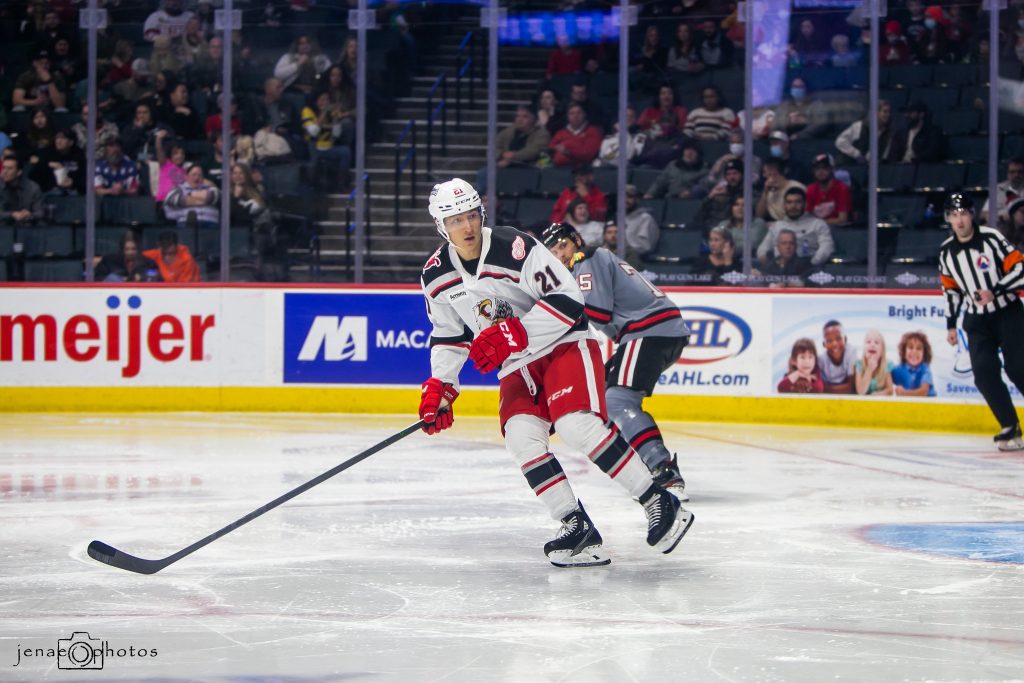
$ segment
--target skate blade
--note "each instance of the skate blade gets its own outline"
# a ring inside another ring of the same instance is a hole
[[[694,515],[680,506],[676,519],[671,529],[659,542],[654,545],[655,549],[664,554],[671,553],[679,543],[692,525],[694,520]]]
[[[1024,441],[1020,438],[1017,438],[999,442],[998,441],[997,446],[1000,451],[1017,451],[1024,450]]]
[[[547,556],[552,565],[562,568],[578,568],[610,565],[611,558],[605,553],[600,545],[593,545],[585,548],[574,554],[569,549],[554,551]]]
[[[678,501],[683,502],[689,502],[690,498],[686,491],[684,486],[671,486],[665,489],[674,496]]]

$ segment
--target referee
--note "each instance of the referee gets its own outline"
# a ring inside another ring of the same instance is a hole
[[[995,229],[974,225],[974,205],[969,196],[955,191],[945,201],[945,217],[954,234],[943,242],[939,255],[940,277],[946,300],[947,340],[951,345],[957,344],[956,323],[963,306],[964,310],[963,328],[967,336],[975,384],[1003,429],[994,438],[999,450],[1024,450],[1020,424],[1007,387],[1002,381],[999,351],[1002,350],[1006,373],[1019,390],[1024,391],[1024,309],[1016,291],[1024,287],[1024,257]]]

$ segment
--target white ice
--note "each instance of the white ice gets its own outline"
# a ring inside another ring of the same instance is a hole
[[[417,433],[153,576],[140,576],[89,559],[85,547],[94,538],[144,558],[169,555],[406,426],[413,418],[305,415],[0,415],[0,681],[608,681],[781,681],[1007,681],[1024,679],[1024,565],[889,548],[868,538],[870,525],[1024,521],[1024,455],[997,453],[986,436],[731,425],[661,424],[670,446],[679,452],[697,521],[675,552],[665,557],[646,547],[644,511],[596,468],[555,440],[556,451],[614,558],[605,568],[555,569],[540,550],[557,529],[505,452],[494,419],[457,418],[454,429],[433,437]],[[64,671],[45,650],[78,630],[107,643],[102,672]],[[118,657],[117,649],[156,649],[156,657]]]

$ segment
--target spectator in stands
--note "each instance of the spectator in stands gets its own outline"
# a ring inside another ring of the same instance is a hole
[[[908,40],[912,45],[917,44],[926,31],[924,5],[921,0],[906,0],[905,5],[905,10],[898,13],[901,22]]]
[[[788,135],[782,131],[776,130],[769,135],[769,153],[771,157],[781,161],[784,175],[805,184],[811,181],[813,176],[811,170],[791,155],[791,145]]]
[[[204,127],[205,138],[209,139],[215,131],[223,131],[223,114],[224,92],[217,96],[217,112],[207,117]],[[236,137],[241,135],[241,123],[238,114],[238,108],[235,98],[232,94],[230,97],[230,124],[231,134]]]
[[[152,259],[140,253],[140,241],[134,231],[126,230],[119,239],[119,247],[118,252],[104,255],[99,260],[95,267],[94,272],[95,282],[147,282],[160,281],[160,272],[157,263]]]
[[[311,152],[314,157],[326,161],[329,176],[327,185],[328,189],[338,189],[345,181],[345,177],[352,162],[352,151],[343,137],[345,130],[341,112],[331,106],[327,92],[321,92],[315,99],[313,106],[306,106],[302,112],[302,123]]]
[[[829,64],[834,68],[846,68],[855,66],[859,63],[860,55],[858,52],[851,51],[850,46],[849,37],[845,34],[840,33],[833,36],[831,40],[831,45],[832,51],[828,59]]]
[[[19,75],[15,83],[11,100],[13,105],[12,112],[32,108],[49,108],[55,111],[65,111],[67,102],[67,85],[62,74],[51,70],[49,52],[45,49],[40,49],[33,56],[30,68]]]
[[[105,76],[100,82],[102,87],[109,87],[131,78],[133,72],[134,50],[132,43],[126,40],[118,40],[115,44],[113,53],[111,56],[108,69]]]
[[[688,198],[699,195],[700,184],[707,176],[710,170],[709,166],[703,159],[699,145],[694,140],[687,140],[682,147],[682,152],[679,158],[665,167],[644,195],[647,199],[654,198],[669,197]]]
[[[797,234],[792,230],[787,228],[779,230],[775,237],[775,251],[761,260],[761,268],[752,270],[752,274],[756,277],[763,277],[770,288],[800,287],[804,285],[804,279],[811,268],[811,263],[808,258],[797,255]]]
[[[60,74],[66,83],[73,84],[84,78],[86,68],[79,55],[73,51],[70,38],[61,35],[54,41],[52,49],[52,68],[54,72]]]
[[[729,150],[712,162],[710,171],[705,180],[701,182],[698,196],[704,196],[712,188],[723,180],[725,166],[729,161],[737,159],[742,162],[744,155],[744,130],[740,128],[734,128],[728,132]],[[753,158],[753,164],[752,175],[758,180],[761,176],[762,160],[756,154]]]
[[[819,98],[810,97],[806,83],[801,77],[796,77],[791,81],[789,93],[790,97],[777,107],[774,123],[775,129],[784,132],[788,135],[791,142],[799,138],[807,139],[819,137],[827,128],[829,124],[828,116],[823,103]]]
[[[53,147],[55,133],[50,115],[45,108],[37,108],[32,113],[27,133],[19,136],[15,141],[15,148],[26,167],[37,164],[41,154]]]
[[[195,15],[200,25],[200,29],[205,37],[210,41],[215,31],[215,12],[212,4],[212,0],[197,0],[195,12]]]
[[[608,206],[607,197],[594,183],[594,173],[591,165],[580,165],[573,170],[574,184],[564,189],[557,199],[549,217],[549,223],[560,222],[572,202],[578,199],[586,202],[591,216],[596,220],[603,220],[607,211]]]
[[[728,217],[716,226],[730,230],[731,237],[736,253],[742,255],[744,251],[744,245],[747,240],[745,235],[743,218],[745,202],[742,193],[733,200]],[[768,228],[764,220],[756,216],[752,216],[749,231],[749,240],[755,254],[757,246],[761,243],[767,233]]]
[[[208,44],[206,38],[203,33],[200,21],[197,16],[193,16],[186,24],[185,31],[180,41],[180,50],[182,61],[186,66],[192,65],[204,55],[208,52]]]
[[[687,116],[686,108],[676,103],[675,92],[671,84],[664,84],[659,87],[657,96],[654,102],[641,113],[638,122],[641,129],[647,134],[648,140],[675,138],[682,133],[686,124]]]
[[[354,37],[348,37],[344,43],[341,54],[337,63],[343,70],[348,81],[354,84],[356,83],[356,69],[358,54],[358,40]]]
[[[826,60],[826,53],[821,35],[816,29],[814,22],[811,18],[803,18],[800,23],[798,33],[789,46],[789,63],[791,67],[815,67],[822,66]]]
[[[42,220],[44,216],[42,193],[38,185],[23,174],[21,164],[14,155],[4,157],[0,174],[0,222],[7,224],[22,225],[34,224]]]
[[[556,35],[556,46],[549,54],[545,76],[545,80],[549,80],[556,75],[568,75],[580,72],[583,66],[583,56],[581,50],[572,43],[570,37],[563,32]]]
[[[626,244],[642,257],[654,251],[657,246],[660,235],[660,228],[655,218],[650,213],[647,207],[639,203],[640,194],[636,185],[628,184],[625,188],[626,219],[625,234]]]
[[[264,80],[264,92],[262,97],[251,102],[247,115],[243,115],[243,133],[254,136],[261,129],[276,133],[287,139],[291,138],[299,132],[299,115],[287,100],[282,99],[284,88],[282,81],[274,77]]]
[[[184,0],[163,0],[162,8],[154,12],[147,17],[143,26],[143,36],[146,41],[153,42],[160,35],[172,39],[178,38],[184,34],[188,22],[192,17],[194,13],[184,10]]]
[[[734,158],[725,163],[723,167],[722,179],[712,186],[703,201],[693,223],[706,234],[711,228],[720,223],[729,216],[730,208],[737,197],[742,197],[744,168],[742,159]]]
[[[910,45],[902,34],[902,27],[898,21],[890,20],[885,23],[885,42],[879,45],[879,63],[880,67],[909,64],[912,58],[912,53]]]
[[[1024,196],[1012,201],[1007,210],[1008,218],[1006,222],[1000,221],[1000,228],[1007,240],[1019,251],[1024,250]]]
[[[694,74],[699,73],[704,70],[705,66],[699,55],[697,44],[693,37],[690,25],[685,22],[680,22],[677,26],[675,40],[668,52],[666,64],[671,73]]]
[[[543,89],[538,96],[536,104],[538,124],[546,128],[550,135],[554,135],[565,125],[566,117],[564,110],[561,106],[556,92],[551,89]]]
[[[223,72],[223,39],[221,35],[213,35],[206,44],[205,50],[197,54],[195,59],[186,70],[188,80],[193,86],[209,95],[220,92]],[[238,56],[234,57],[233,73],[242,74],[237,64]],[[237,81],[234,88],[238,88]]]
[[[787,201],[789,191],[795,188],[803,192],[807,189],[802,183],[785,177],[783,161],[773,157],[764,161],[762,169],[764,181],[763,186],[763,191],[755,207],[755,215],[769,222],[783,220],[788,216]]]
[[[569,100],[566,107],[574,103],[581,105],[584,109],[588,121],[602,132],[607,128],[609,118],[604,108],[596,101],[591,98],[589,94],[589,88],[585,80],[578,80],[571,86]]]
[[[589,124],[583,106],[575,102],[568,107],[566,126],[557,132],[552,138],[548,147],[551,153],[553,165],[562,167],[569,166],[573,167],[592,163],[599,151],[602,137],[599,127]]]
[[[336,65],[330,68],[323,79],[322,91],[328,95],[329,105],[336,115],[342,122],[342,138],[349,146],[354,142],[356,107],[356,92],[354,83],[348,81],[343,70],[340,66]]]
[[[1003,225],[1009,222],[1008,206],[1017,199],[1024,198],[1024,157],[1016,156],[1009,159],[1007,166],[1007,179],[997,184],[996,207],[998,224]],[[991,204],[987,198],[980,214],[980,218],[983,224],[995,225],[997,223],[990,220],[989,213]]]
[[[169,101],[170,107],[166,112],[164,121],[175,133],[179,137],[186,140],[201,140],[205,137],[203,127],[197,115],[190,105],[190,97],[188,88],[185,83],[179,83],[171,89]]]
[[[159,234],[157,240],[158,248],[142,252],[143,256],[153,260],[157,265],[161,278],[165,282],[183,283],[200,281],[200,270],[188,247],[178,242],[178,236],[176,232],[169,230]]]
[[[274,76],[280,80],[285,88],[308,95],[313,91],[319,75],[326,71],[331,65],[328,57],[322,53],[317,42],[311,37],[307,35],[301,35],[296,38],[288,52],[281,56],[274,69]]]
[[[104,116],[98,112],[96,119],[96,127],[92,137],[95,144],[96,158],[100,158],[106,153],[107,143],[119,137],[119,130],[116,124],[105,120]],[[76,137],[76,144],[84,151],[89,143],[88,126],[88,104],[82,104],[80,121],[71,127]]]
[[[74,134],[69,130],[61,130],[55,134],[54,145],[43,152],[38,163],[34,167],[30,175],[44,193],[66,195],[84,195],[86,185],[86,161],[82,150],[76,146]]]
[[[854,377],[855,392],[860,395],[885,394],[891,394],[893,390],[891,373],[893,369],[893,363],[886,358],[886,350],[884,338],[878,330],[870,329],[865,334],[863,353],[861,358],[856,361]]]
[[[914,44],[915,50],[915,62],[925,64],[937,64],[953,62],[955,57],[949,45],[946,33],[946,28],[949,23],[940,5],[933,5],[926,8],[924,21],[925,30]]]
[[[157,158],[156,139],[157,131],[171,132],[169,128],[162,124],[157,124],[153,116],[152,108],[147,102],[140,102],[135,107],[135,114],[131,125],[124,127],[120,135],[125,155],[134,160],[142,162]]]
[[[842,394],[848,394],[853,392],[853,381],[857,352],[853,346],[849,345],[841,323],[835,320],[829,320],[823,327],[823,343],[824,351],[818,356],[818,365],[821,370],[825,393]]]
[[[727,273],[742,270],[737,255],[733,234],[729,228],[720,224],[711,229],[708,236],[708,253],[700,254],[691,269],[691,274],[699,276],[706,276],[712,285],[722,285],[722,276]]]
[[[194,219],[200,229],[215,230],[219,228],[220,218],[219,206],[220,198],[220,191],[204,178],[202,167],[198,164],[189,164],[186,169],[186,180],[171,190],[164,201],[164,211],[167,218],[178,223],[179,228],[189,226]]]
[[[604,225],[602,236],[602,243],[595,246],[602,246],[617,255],[618,253],[618,229],[615,220],[607,220]],[[624,260],[636,269],[640,269],[643,265],[639,256],[628,244],[625,248]]]
[[[162,202],[172,190],[186,180],[186,172],[185,167],[186,153],[184,147],[175,141],[170,146],[169,154],[166,150],[168,139],[168,132],[165,128],[155,132],[155,142],[154,147],[159,168],[159,181],[157,190],[154,196],[155,201]]]
[[[840,165],[857,164],[866,164],[869,158],[870,144],[870,126],[868,120],[864,118],[853,123],[837,137],[835,142],[837,149],[843,154],[840,158]],[[900,160],[893,154],[897,148],[895,144],[895,132],[892,125],[892,107],[888,101],[879,100],[877,117],[878,127],[878,146],[880,163],[894,163]]]
[[[638,158],[643,152],[648,139],[646,135],[636,123],[636,109],[631,105],[627,105],[626,113],[627,129],[627,148],[626,161],[628,165],[638,163]],[[619,159],[619,124],[617,120],[612,123],[612,130],[602,141],[597,158],[594,162],[593,166],[617,166]]]
[[[922,102],[916,102],[909,105],[905,112],[906,128],[897,133],[893,144],[895,148],[894,155],[901,163],[930,163],[942,161],[945,155],[945,138],[941,129],[930,121],[927,106]]]
[[[139,103],[144,102],[149,105],[155,119],[155,107],[157,103],[156,79],[152,78],[152,73],[147,60],[138,58],[131,63],[131,78],[123,80],[113,85],[113,91],[122,102],[129,103]],[[163,77],[162,81],[166,87],[166,77]]]
[[[660,42],[660,35],[657,26],[652,24],[647,27],[644,33],[644,39],[629,58],[629,69],[631,76],[631,81],[638,87],[644,90],[653,90],[658,82],[666,77],[667,50]]]
[[[945,30],[947,40],[954,62],[961,62],[968,56],[973,30],[973,23],[970,17],[966,16],[963,11],[963,6],[958,4],[951,4],[946,8],[947,14],[947,22]]]
[[[831,226],[849,223],[852,210],[852,196],[849,187],[835,176],[834,160],[830,154],[820,154],[815,157],[813,165],[815,182],[807,187],[806,196],[808,213],[823,220]]]
[[[793,345],[788,364],[788,371],[776,387],[779,393],[823,393],[824,389],[814,343],[810,338],[800,338]]]
[[[727,68],[733,65],[734,45],[726,37],[717,24],[711,19],[706,19],[699,25],[702,32],[698,46],[698,53],[702,62],[709,68]]]
[[[603,232],[603,224],[592,219],[587,202],[582,199],[574,199],[569,204],[560,222],[566,222],[572,225],[587,244],[600,244]]]
[[[122,145],[119,139],[115,137],[108,140],[105,146],[105,156],[97,160],[95,170],[95,193],[99,196],[137,196],[139,192],[139,176],[136,164],[124,156]]]
[[[534,165],[547,148],[551,138],[546,128],[538,124],[536,115],[530,105],[522,104],[517,107],[512,125],[499,132],[495,140],[498,168],[506,168],[510,166]]]
[[[798,248],[796,255],[803,258],[809,258],[812,265],[818,266],[824,263],[834,252],[834,243],[829,226],[822,220],[805,213],[806,194],[803,189],[794,187],[785,192],[785,218],[770,225],[768,232],[757,249],[758,259],[765,265],[773,256],[777,257],[780,253],[778,241],[780,233],[788,230],[794,234],[794,246]]]
[[[921,331],[912,331],[903,334],[898,346],[900,364],[894,367],[891,372],[892,382],[895,396],[915,396],[932,397],[936,396],[935,383],[930,368],[930,364],[932,360],[932,349],[925,333]]]
[[[696,108],[689,112],[684,129],[684,134],[690,137],[706,140],[719,140],[726,139],[736,120],[736,114],[724,104],[720,90],[715,86],[706,86],[702,91],[702,106]]]
[[[173,74],[178,74],[183,69],[183,64],[174,48],[171,37],[165,35],[160,35],[154,39],[151,53],[149,59],[149,64],[151,69],[156,72],[169,72]]]

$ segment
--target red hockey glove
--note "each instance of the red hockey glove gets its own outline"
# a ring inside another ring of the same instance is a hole
[[[480,372],[487,373],[499,368],[511,354],[525,350],[528,344],[528,334],[518,318],[513,316],[506,318],[483,330],[472,342],[469,355],[475,366]]]
[[[422,384],[421,391],[421,401],[419,409],[419,417],[427,423],[423,428],[426,433],[433,434],[453,426],[454,417],[451,405],[459,394],[452,384],[446,383],[437,378],[432,377]]]

